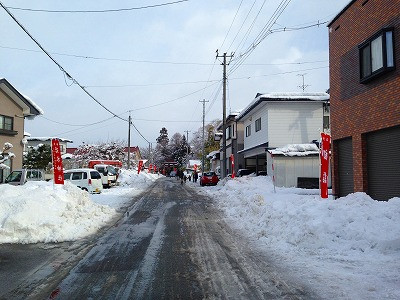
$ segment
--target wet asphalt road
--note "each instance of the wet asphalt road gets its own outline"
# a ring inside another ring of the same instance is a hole
[[[246,239],[226,225],[211,200],[198,194],[189,184],[182,185],[174,179],[165,178],[157,181],[141,197],[137,197],[118,222],[100,235],[79,243],[66,243],[52,247],[48,245],[37,245],[33,247],[31,255],[37,255],[33,267],[25,266],[26,271],[21,274],[15,263],[19,259],[12,254],[18,252],[0,248],[0,281],[6,277],[7,265],[2,263],[8,259],[9,267],[14,270],[13,276],[26,279],[10,285],[0,283],[0,294],[2,299],[169,299],[316,299],[316,297],[304,287],[290,282],[271,264],[248,247]],[[17,255],[29,257],[29,247]]]

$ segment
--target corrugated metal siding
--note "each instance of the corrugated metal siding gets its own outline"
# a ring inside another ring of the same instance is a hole
[[[400,197],[400,127],[396,127],[387,129],[367,134],[367,159],[368,181],[368,193],[373,199],[380,200],[387,200],[393,197]]]
[[[351,138],[347,138],[337,142],[338,144],[338,158],[339,192],[339,196],[342,197],[354,192],[353,166],[353,159],[352,140]]]

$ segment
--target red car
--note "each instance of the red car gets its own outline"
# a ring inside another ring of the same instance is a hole
[[[217,185],[219,179],[215,172],[207,172],[203,174],[200,179],[200,184],[201,186],[210,185]]]

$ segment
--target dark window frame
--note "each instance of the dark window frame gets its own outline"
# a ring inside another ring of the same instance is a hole
[[[255,132],[256,132],[260,131],[262,127],[261,126],[261,117],[256,120],[255,121]]]
[[[227,140],[232,138],[232,128],[230,125],[226,127],[226,133],[225,131],[226,139]]]
[[[366,83],[375,78],[379,76],[395,69],[396,68],[395,61],[395,49],[394,30],[393,26],[388,28],[384,28],[380,30],[372,36],[358,46],[359,52],[359,67],[360,83]],[[372,42],[380,37],[382,37],[382,67],[372,72],[372,53],[371,46]],[[387,66],[387,60],[388,56],[387,51],[386,32],[392,32],[392,46],[393,66]],[[363,62],[364,54],[370,55],[367,58],[369,64],[366,67],[369,68],[368,75],[363,76],[365,66],[364,66]],[[364,49],[368,52],[363,53]]]
[[[0,128],[0,129],[8,131],[13,131],[14,127],[14,118],[9,116],[4,115],[0,115],[0,118],[3,118],[3,128]],[[9,119],[11,122],[11,127],[10,129],[5,127],[6,121],[6,119]]]
[[[251,135],[251,125],[250,123],[247,127],[246,125],[246,131],[245,129],[246,133],[246,137],[252,136]]]

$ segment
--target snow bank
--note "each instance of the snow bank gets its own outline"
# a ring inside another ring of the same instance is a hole
[[[111,220],[115,213],[114,209],[94,203],[90,198],[88,193],[67,182],[63,185],[54,185],[48,182],[29,182],[23,186],[0,185],[0,194],[2,195],[0,203],[0,243],[24,243],[47,242],[57,242],[78,239],[94,233],[107,222]]]
[[[122,186],[145,187],[151,185],[156,179],[160,178],[161,175],[148,173],[146,171],[142,171],[138,175],[137,170],[130,170],[122,169],[120,174],[118,178],[118,183]]]
[[[270,177],[264,176],[257,177],[245,177],[224,180],[215,188],[202,189],[217,199],[220,206],[225,212],[229,219],[235,220],[235,224],[258,238],[262,238],[265,242],[286,253],[302,251],[313,253],[348,256],[352,254],[379,254],[400,251],[400,198],[394,198],[386,202],[375,201],[363,193],[357,193],[335,200],[323,200],[317,195],[310,195],[304,194],[308,190],[277,188],[277,193],[273,193],[273,185]]]
[[[196,188],[213,197],[225,214],[227,222],[239,229],[252,238],[255,245],[269,257],[283,262],[278,264],[287,268],[289,273],[305,282],[309,282],[322,299],[400,299],[400,198],[394,198],[386,202],[375,201],[363,193],[355,193],[342,198],[322,200],[318,194],[318,190],[309,190],[293,188],[277,188],[275,194],[270,176],[248,177],[224,179],[215,187]]]

